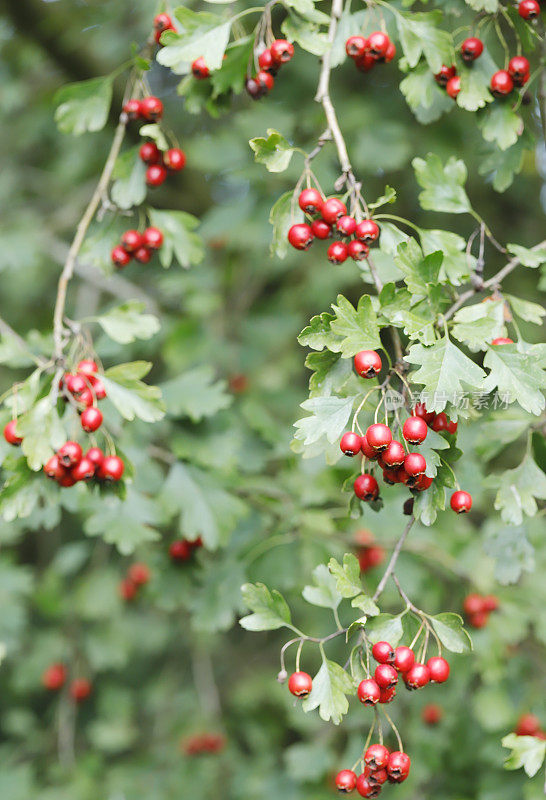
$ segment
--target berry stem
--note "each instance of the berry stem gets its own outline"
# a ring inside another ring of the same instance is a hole
[[[389,578],[393,573],[399,556],[407,536],[415,521],[415,518],[412,514],[403,532],[394,549],[390,560],[373,596],[373,600],[376,601],[380,596],[384,590]]]
[[[404,752],[404,750],[401,738],[398,729],[385,709],[382,709],[384,715],[389,723],[395,734],[397,741],[400,752]]]

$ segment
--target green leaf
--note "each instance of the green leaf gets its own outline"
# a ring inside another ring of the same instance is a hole
[[[366,594],[362,593],[353,598],[351,602],[351,607],[358,608],[361,610],[369,617],[377,616],[379,613],[379,609],[373,599]]]
[[[465,110],[475,112],[493,101],[493,97],[490,91],[490,83],[491,75],[497,68],[485,50],[480,58],[468,66],[463,64],[460,68],[461,88],[456,100],[457,105]]]
[[[453,101],[436,83],[433,73],[426,62],[422,60],[414,69],[410,71],[400,84],[400,89],[404,95],[409,106],[419,122],[423,124],[428,124],[439,119],[443,114],[453,108]]]
[[[403,629],[400,615],[394,616],[386,613],[382,613],[367,622],[366,630],[368,637],[372,643],[384,640],[389,642],[393,647],[397,645],[403,635]]]
[[[532,418],[518,408],[514,407],[509,409],[503,409],[497,412],[493,412],[488,418],[481,421],[475,444],[477,453],[487,462],[496,455],[506,446],[515,441],[527,431]]]
[[[276,173],[285,171],[290,163],[294,150],[285,138],[275,129],[269,128],[267,131],[267,138],[259,137],[255,137],[249,141],[250,146],[255,154],[255,162],[264,164],[269,172]]]
[[[108,76],[83,81],[66,85],[60,88],[53,99],[56,106],[55,120],[61,133],[79,135],[85,132],[93,132],[101,130],[106,123],[112,97],[112,78]]]
[[[508,251],[517,257],[523,266],[531,268],[537,268],[546,262],[546,246],[539,246],[531,249],[515,244],[511,243],[507,245]]]
[[[491,183],[496,192],[504,192],[512,183],[515,175],[519,173],[523,166],[525,156],[529,149],[533,147],[533,138],[524,131],[516,144],[504,151],[499,150],[495,145],[490,146],[489,152],[484,153],[478,168],[479,175],[486,176]]]
[[[132,420],[136,417],[147,422],[154,422],[163,418],[165,411],[165,406],[161,397],[161,392],[158,387],[149,385],[139,379],[149,372],[151,364],[144,362],[130,362],[107,369],[102,377],[109,399],[117,409],[124,419]]]
[[[370,296],[366,295],[361,296],[356,309],[341,293],[337,298],[337,305],[331,304],[335,315],[330,324],[330,330],[336,335],[343,338],[337,344],[330,341],[329,349],[335,352],[341,352],[342,357],[346,358],[354,356],[357,352],[367,349],[373,350],[381,347],[377,320]]]
[[[491,14],[495,13],[498,9],[498,0],[465,0],[466,4],[470,7],[476,11],[484,11]]]
[[[508,470],[500,475],[495,475],[495,485],[499,486],[495,501],[495,509],[501,511],[501,515],[504,521],[513,525],[521,525],[524,514],[531,517],[537,513],[537,504],[535,499],[546,499],[546,476],[537,465],[530,454],[527,454],[521,464],[513,470]]]
[[[21,449],[27,459],[29,467],[34,471],[39,471],[57,449],[67,440],[66,432],[59,418],[56,408],[49,397],[44,397],[18,418],[16,428],[17,434],[23,437]]]
[[[360,574],[360,568],[358,560],[353,554],[347,553],[343,555],[343,566],[335,558],[331,558],[328,564],[328,568],[336,580],[337,590],[343,598],[351,598],[362,592],[362,584]]]
[[[412,163],[418,183],[423,189],[419,196],[419,201],[423,209],[451,213],[468,213],[471,209],[470,202],[464,188],[467,176],[467,171],[463,161],[451,156],[443,166],[439,156],[429,153],[425,159],[419,158],[413,159]]]
[[[352,365],[350,359],[341,359],[339,354],[326,350],[321,352],[309,353],[306,358],[305,366],[314,371],[309,381],[310,397],[323,396],[328,396],[339,392],[353,376]]]
[[[371,210],[375,210],[382,206],[386,204],[391,204],[395,202],[397,198],[397,194],[395,189],[391,186],[387,185],[383,194],[374,202],[368,204],[368,208]]]
[[[426,438],[419,446],[418,450],[424,457],[427,463],[426,475],[430,477],[435,477],[441,462],[440,456],[436,451],[449,449],[449,442],[440,434],[429,428]]]
[[[544,358],[538,346],[533,346],[525,353],[519,352],[515,344],[489,347],[484,359],[484,366],[490,370],[482,388],[486,392],[497,391],[500,398],[507,403],[518,402],[521,407],[532,414],[539,415],[545,408],[545,399],[542,391],[546,386],[546,374],[543,367]]]
[[[442,251],[443,257],[439,278],[442,283],[447,278],[452,285],[457,286],[469,279],[470,270],[474,268],[476,259],[472,256],[466,254],[466,240],[454,232],[432,229],[428,230],[418,229],[419,235],[423,252],[428,255],[436,251]]]
[[[504,313],[504,300],[489,300],[459,309],[453,318],[453,325],[451,332],[456,339],[467,344],[472,351],[486,350],[486,344],[495,338],[501,336],[505,333]]]
[[[417,343],[410,348],[406,358],[410,363],[420,365],[420,369],[411,374],[411,381],[423,385],[423,395],[426,395],[426,405],[429,410],[439,412],[445,408],[448,402],[455,403],[457,398],[468,389],[482,390],[482,382],[485,376],[484,371],[466,356],[447,336],[427,347]]]
[[[442,64],[452,64],[453,54],[453,48],[450,34],[438,27],[442,17],[441,11],[436,10],[429,12],[418,12],[398,13],[396,17],[401,46],[410,67],[415,67],[423,54],[433,74],[440,71]]]
[[[414,498],[413,512],[416,518],[419,522],[427,527],[433,525],[436,520],[438,512],[445,510],[445,493],[442,470],[438,470],[432,484],[428,490],[418,493]]]
[[[97,322],[111,339],[122,344],[129,344],[138,339],[148,340],[160,330],[160,322],[154,315],[144,314],[145,304],[134,299],[110,310],[102,316],[91,318]]]
[[[303,214],[296,203],[294,203],[294,195],[293,191],[289,191],[280,196],[271,209],[269,219],[270,224],[274,227],[270,249],[272,255],[276,255],[283,260],[288,252],[288,242],[287,237],[290,227],[294,224],[303,221]]]
[[[305,712],[318,708],[320,717],[325,721],[331,721],[337,725],[341,722],[342,716],[348,712],[348,701],[346,695],[355,693],[352,680],[339,664],[324,658],[320,669],[313,679],[312,691],[303,702],[302,707]]]
[[[242,586],[241,590],[244,602],[253,613],[240,619],[239,624],[248,631],[275,630],[291,624],[291,617],[289,607],[281,594],[275,590],[270,591],[264,584],[260,583],[253,584],[247,583]]]
[[[139,130],[139,136],[152,139],[160,150],[165,151],[170,147],[160,125],[156,123],[143,125]]]
[[[85,521],[84,528],[87,535],[102,537],[106,543],[115,545],[122,555],[128,555],[147,542],[157,541],[161,538],[159,533],[154,526],[157,522],[158,516],[158,509],[156,504],[149,498],[139,492],[133,487],[128,487],[126,500],[111,494],[101,496],[101,502],[96,507],[94,511]]]
[[[425,344],[432,344],[436,338],[434,328],[435,317],[427,301],[423,301],[412,306],[412,297],[406,288],[397,289],[393,283],[386,283],[380,294],[381,312],[389,322],[398,327],[403,327],[404,333],[412,339],[418,339]]]
[[[212,72],[210,77],[210,81],[213,88],[213,99],[224,93],[231,91],[235,94],[241,93],[244,87],[246,75],[246,70],[253,47],[253,37],[247,37],[238,40],[227,47],[225,56],[219,69]]]
[[[456,653],[469,653],[472,649],[472,642],[469,635],[464,628],[462,618],[457,613],[445,612],[430,618],[432,625],[442,644],[449,650]]]
[[[327,34],[325,32],[321,32],[318,25],[305,19],[294,13],[289,12],[288,16],[283,21],[281,27],[282,32],[287,39],[300,45],[303,49],[312,54],[318,56],[324,55],[329,46]]]
[[[398,247],[395,263],[404,275],[404,280],[411,294],[419,296],[427,296],[431,287],[437,285],[440,268],[443,260],[442,252],[438,251],[424,257],[421,248],[415,239],[411,238],[406,242],[401,243]]]
[[[521,526],[513,527],[506,526],[499,528],[495,526],[490,529],[484,541],[484,550],[491,558],[495,559],[495,578],[503,585],[516,583],[520,578],[523,572],[533,572],[535,567],[534,549],[527,538],[525,529]]]
[[[505,294],[504,297],[509,302],[512,312],[521,319],[541,326],[543,317],[546,315],[546,311],[542,305],[526,300],[519,298],[509,294]]]
[[[519,115],[515,113],[509,103],[501,102],[496,102],[491,104],[480,120],[480,125],[484,139],[490,142],[495,142],[501,150],[505,150],[516,143],[523,130],[523,121]]]
[[[295,422],[294,426],[297,430],[295,438],[303,441],[304,445],[309,445],[315,443],[324,436],[331,445],[338,440],[346,427],[354,405],[355,397],[340,398],[332,396],[330,397],[315,397],[302,402],[301,407],[306,411],[311,412],[311,416],[305,417]]]
[[[542,765],[546,756],[546,741],[540,739],[536,737],[526,736],[519,736],[514,733],[510,733],[502,739],[502,746],[511,750],[504,763],[505,768],[509,770],[515,770],[523,767],[525,772],[529,777],[533,777],[538,771]]]
[[[197,422],[206,417],[212,416],[221,410],[230,406],[232,402],[232,396],[226,392],[227,384],[225,380],[215,380],[215,371],[210,365],[201,365],[183,373],[160,386],[166,406],[168,414],[176,418],[189,417],[193,422]]]
[[[309,326],[304,328],[298,337],[298,342],[303,346],[307,346],[315,350],[320,351],[327,347],[331,352],[332,347],[336,347],[339,341],[337,336],[331,331],[331,324],[335,317],[331,314],[327,312],[324,312],[311,318]],[[339,353],[339,350],[334,351]]]
[[[114,181],[110,192],[112,201],[121,209],[129,209],[142,203],[146,196],[146,187],[145,178],[146,166],[138,156],[138,148],[134,147],[118,156],[113,174]]]
[[[199,220],[192,215],[182,211],[167,211],[150,208],[149,213],[151,225],[157,227],[163,232],[164,241],[159,253],[161,264],[165,267],[169,267],[172,263],[173,257],[184,268],[200,263],[204,256],[204,247],[201,237],[193,231],[199,224]]]
[[[313,571],[313,579],[315,586],[307,585],[303,588],[302,595],[307,602],[313,605],[326,608],[337,609],[342,599],[342,596],[337,589],[337,584],[336,579],[329,571],[327,566],[323,565],[318,565]]]
[[[162,47],[158,52],[156,58],[159,63],[170,68],[177,74],[185,74],[190,71],[191,64],[197,57],[202,57],[210,70],[214,70],[220,68],[230,35],[232,21],[223,19],[217,15],[207,12],[196,12],[184,7],[178,7],[175,12],[176,18],[180,24],[178,33],[169,31],[164,33],[162,37]]]

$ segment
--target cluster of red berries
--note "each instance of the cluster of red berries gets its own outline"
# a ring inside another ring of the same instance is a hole
[[[395,696],[399,676],[400,674],[408,690],[414,690],[422,688],[430,683],[444,683],[448,679],[450,671],[449,663],[441,656],[430,657],[426,664],[416,662],[414,652],[410,647],[402,646],[394,648],[388,642],[382,641],[373,645],[372,654],[378,665],[375,670],[373,678],[367,678],[360,682],[357,692],[360,702],[368,706],[374,706],[378,703],[382,704],[392,702]]]
[[[46,475],[57,482],[61,487],[70,487],[81,481],[89,481],[94,478],[101,482],[119,482],[124,472],[125,466],[123,460],[117,455],[105,455],[99,447],[91,447],[84,456],[81,445],[74,441],[66,441],[46,463],[43,468]]]
[[[414,410],[415,415],[420,417],[426,422],[427,426],[436,432],[440,432],[445,431],[450,434],[456,433],[458,427],[458,423],[450,420],[444,412],[437,413],[427,411],[426,407],[424,403],[417,403]]]
[[[129,99],[123,106],[123,111],[129,120],[139,120],[143,122],[156,122],[161,119],[164,110],[162,101],[155,96],[151,95],[141,99],[133,98]]]
[[[262,98],[266,95],[273,89],[275,81],[275,77],[282,66],[290,61],[294,54],[294,47],[292,43],[284,39],[275,39],[270,47],[263,49],[258,56],[258,61],[259,71],[252,77],[248,76],[245,83],[246,90],[250,97],[255,100]]]
[[[163,234],[158,228],[152,227],[147,227],[143,233],[132,229],[125,231],[121,238],[121,244],[115,246],[111,252],[111,259],[114,265],[120,269],[128,265],[132,258],[141,263],[149,263],[154,252],[160,249],[163,243]]]
[[[160,186],[165,180],[170,172],[179,172],[185,167],[186,161],[186,156],[184,151],[179,148],[171,148],[163,152],[158,148],[155,142],[147,141],[140,147],[139,154],[140,158],[147,166],[145,179],[148,186],[152,188]]]
[[[353,770],[345,769],[340,771],[335,778],[336,787],[343,793],[349,793],[356,789],[361,796],[367,798],[373,798],[379,796],[383,786],[386,782],[397,784],[404,782],[409,775],[411,763],[410,757],[404,752],[399,750],[391,752],[384,744],[376,743],[369,746],[364,754],[364,760],[365,768],[363,773],[358,776]]]
[[[380,233],[379,225],[373,219],[365,219],[359,222],[353,217],[347,214],[347,209],[344,203],[336,197],[324,198],[316,188],[307,188],[299,194],[299,207],[312,220],[310,224],[300,223],[292,225],[288,232],[288,241],[297,250],[308,250],[315,238],[325,240],[335,236],[340,237],[329,245],[327,255],[330,262],[334,264],[342,264],[349,256],[356,261],[361,261],[369,255],[369,245],[378,240]]]
[[[531,736],[542,740],[546,740],[546,731],[542,729],[539,719],[532,713],[526,713],[521,715],[515,728],[514,731],[518,736]]]
[[[379,31],[375,31],[367,38],[360,35],[355,35],[348,38],[346,42],[346,54],[353,59],[357,68],[363,72],[368,72],[374,67],[376,63],[388,63],[392,61],[396,54],[396,48],[394,44],[386,33]]]
[[[497,597],[493,595],[483,596],[477,593],[473,593],[466,596],[463,603],[463,610],[469,625],[475,628],[481,628],[485,627],[488,621],[490,613],[496,611],[500,605]]]
[[[177,562],[185,562],[191,559],[194,552],[203,545],[202,538],[198,537],[197,539],[191,541],[186,539],[182,539],[176,540],[169,545],[169,555],[172,561]]]
[[[96,407],[96,403],[107,396],[103,381],[97,376],[98,368],[97,363],[89,358],[78,363],[75,373],[65,373],[59,383],[59,388],[67,400],[69,396],[76,402],[80,415],[80,419],[83,430],[89,433],[96,431],[101,425],[103,421],[103,413]]]
[[[149,567],[145,563],[137,562],[129,567],[126,577],[121,580],[119,586],[119,593],[123,600],[130,602],[136,598],[141,587],[145,585],[149,582],[151,574]]]
[[[166,13],[161,13],[156,15],[153,21],[154,38],[156,43],[161,46],[160,39],[163,32],[169,30],[176,32],[176,29],[172,21],[172,18]]]
[[[181,743],[181,749],[184,754],[188,756],[193,756],[209,754],[215,754],[222,751],[226,745],[226,741],[224,735],[213,733],[193,734]]]
[[[385,550],[380,546],[375,544],[373,534],[366,530],[356,532],[355,539],[358,548],[356,554],[358,559],[361,573],[364,573],[377,566],[383,562],[385,558]]]
[[[53,663],[44,672],[42,676],[42,683],[45,688],[50,691],[60,691],[66,683],[67,675],[67,670],[63,663]],[[91,693],[92,688],[90,681],[84,678],[74,678],[70,684],[69,691],[71,698],[76,702],[80,703],[87,699]]]

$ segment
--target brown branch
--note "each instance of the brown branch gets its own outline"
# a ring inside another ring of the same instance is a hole
[[[374,601],[378,599],[384,590],[389,578],[394,571],[399,556],[407,536],[415,521],[415,517],[413,515],[409,520],[403,532],[394,549],[390,560],[373,596]]]

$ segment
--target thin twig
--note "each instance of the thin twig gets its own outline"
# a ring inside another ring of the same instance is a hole
[[[394,570],[399,556],[407,536],[415,521],[415,517],[413,515],[409,520],[402,534],[395,547],[390,560],[373,596],[374,601],[377,600],[384,590],[385,587],[390,576]]]

